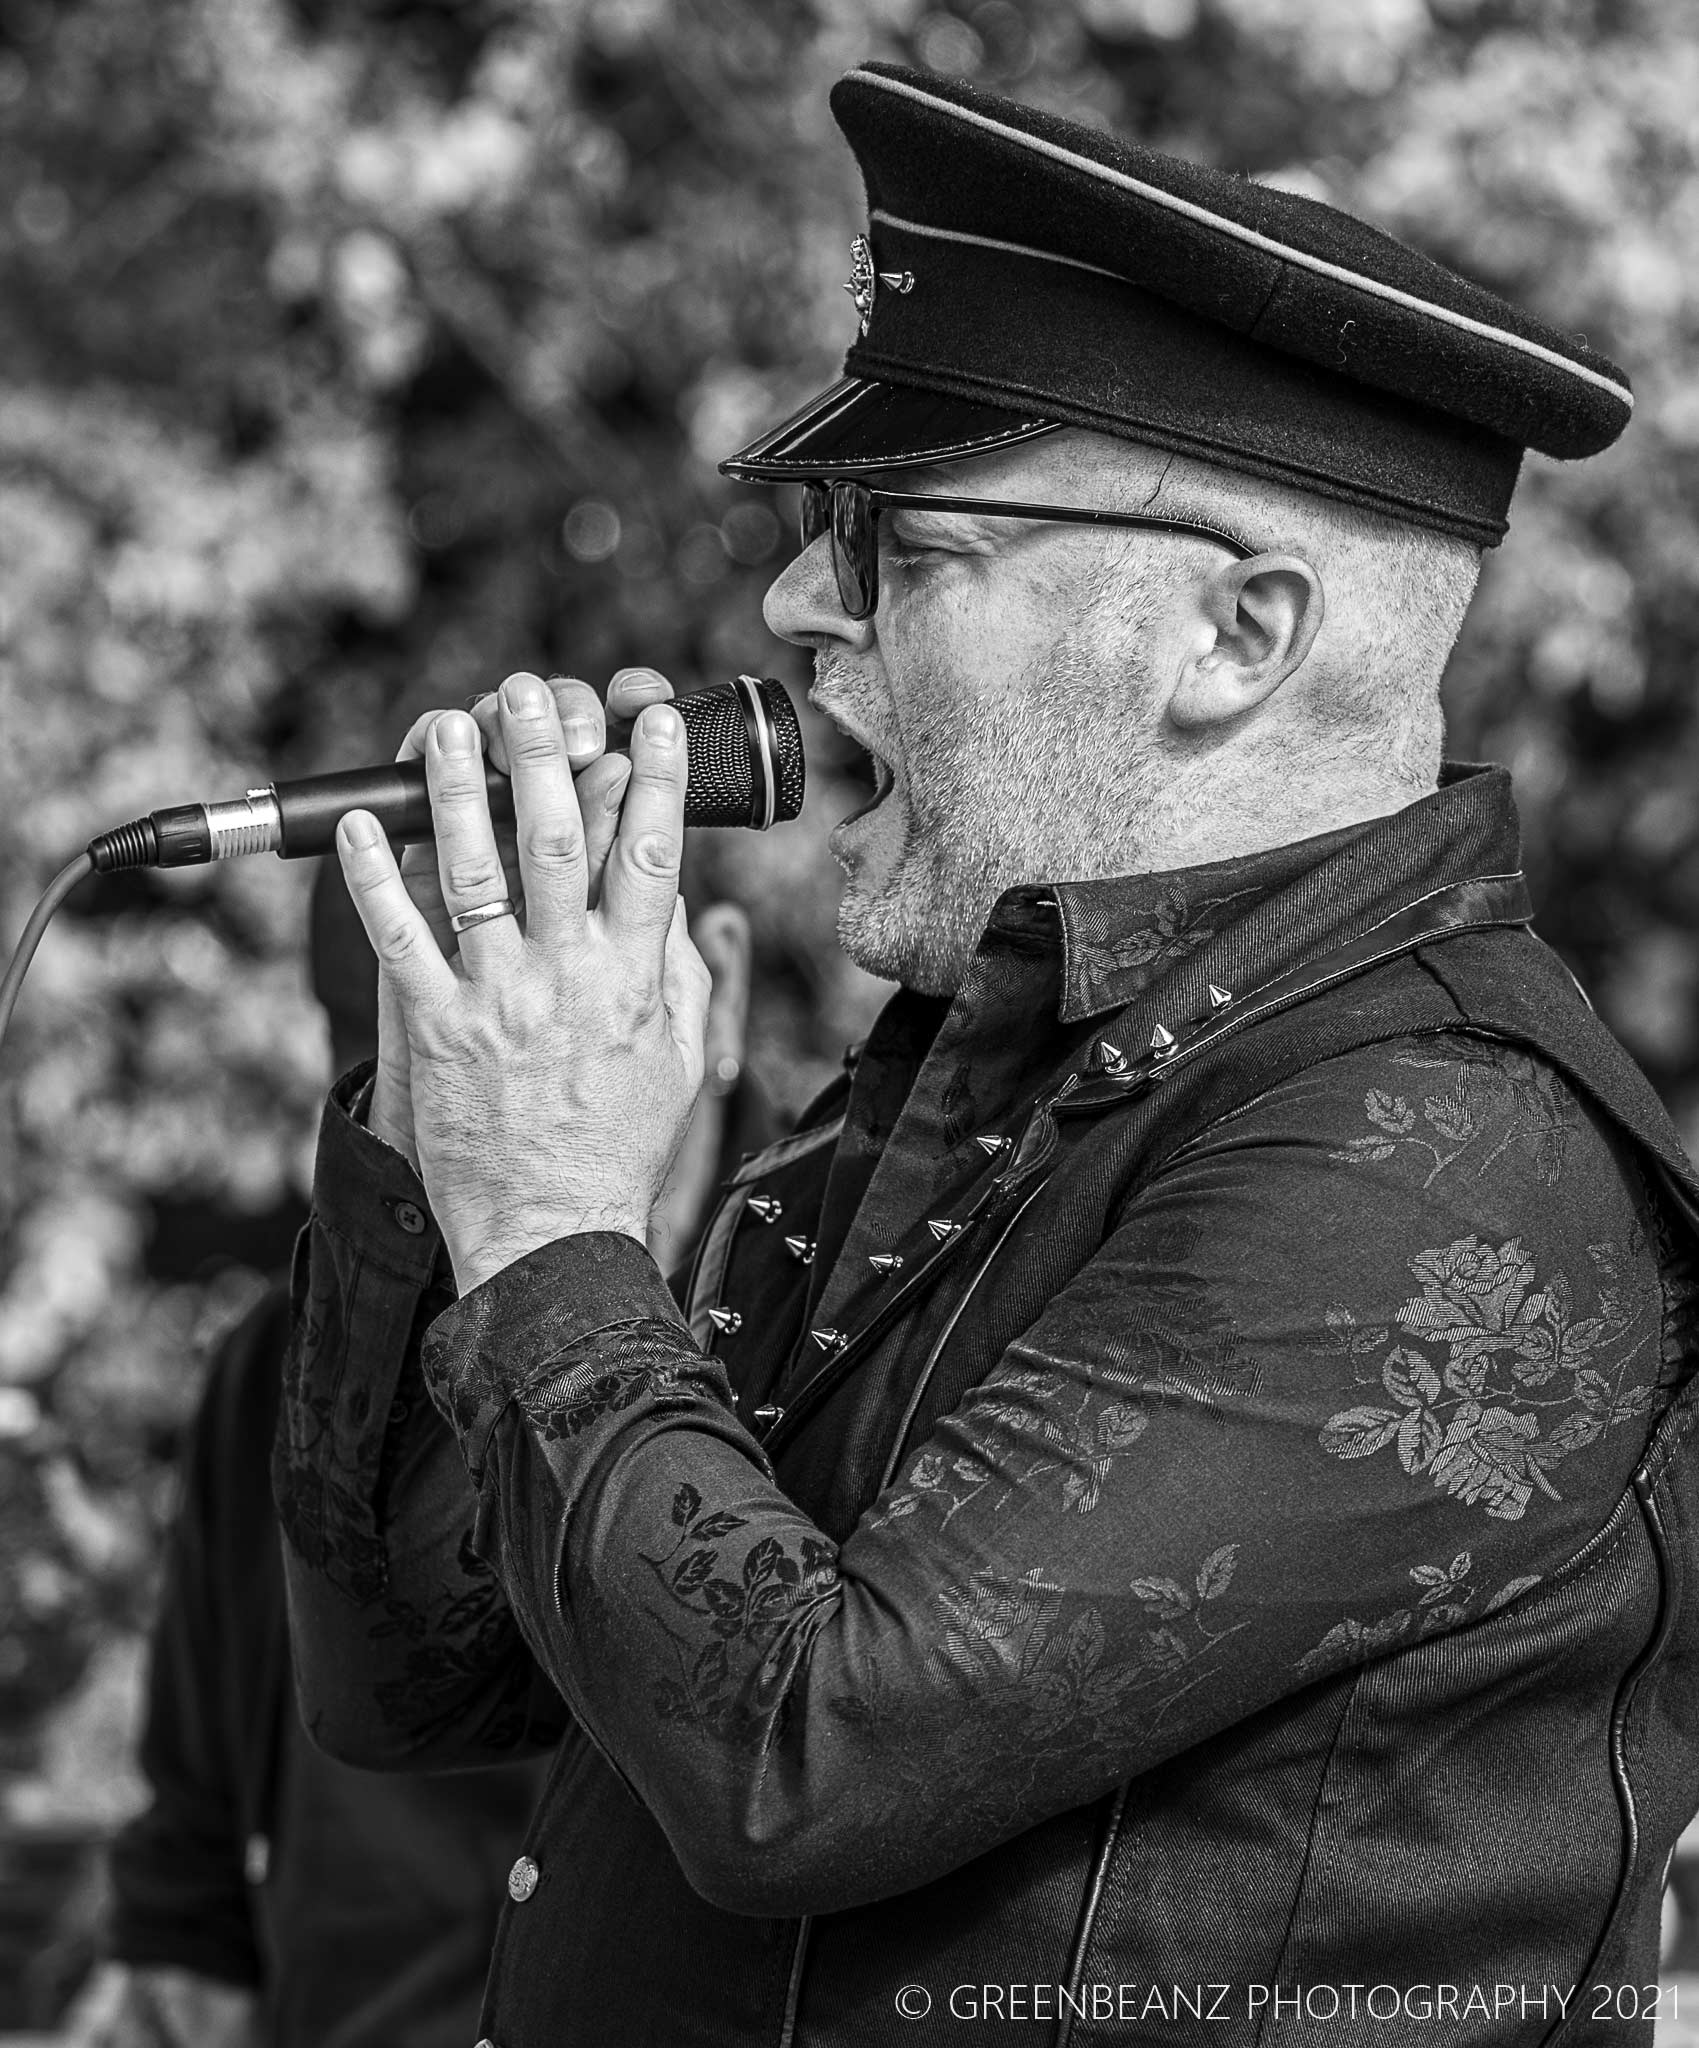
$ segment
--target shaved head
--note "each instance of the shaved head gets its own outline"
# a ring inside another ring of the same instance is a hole
[[[1286,691],[1283,711],[1312,747],[1317,765],[1335,751],[1388,763],[1412,799],[1434,788],[1443,740],[1439,693],[1446,664],[1478,581],[1482,551],[1470,541],[1204,461],[1097,434],[1070,431],[1056,437],[1056,453],[1082,501],[1222,525],[1256,548],[1302,555],[1317,572],[1324,595],[1324,616],[1309,657]],[[1120,549],[1129,580],[1149,576],[1150,564],[1124,543]]]

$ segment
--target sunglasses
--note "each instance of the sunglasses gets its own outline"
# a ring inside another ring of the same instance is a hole
[[[914,508],[1021,519],[1175,532],[1209,540],[1228,548],[1238,559],[1248,559],[1257,551],[1227,533],[1204,524],[1139,514],[877,490],[855,480],[808,482],[801,486],[800,533],[804,549],[828,532],[839,595],[848,618],[859,621],[872,616],[878,603],[878,520],[883,510]]]

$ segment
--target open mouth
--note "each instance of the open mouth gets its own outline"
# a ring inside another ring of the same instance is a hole
[[[894,786],[894,774],[888,763],[869,749],[862,748],[849,769],[853,780],[870,789],[870,795],[866,801],[846,815],[842,822],[847,823],[869,814],[887,797]]]
[[[897,779],[891,763],[874,747],[859,728],[844,715],[847,705],[835,699],[827,686],[832,682],[831,665],[824,657],[817,657],[815,686],[810,692],[810,702],[832,729],[842,748],[831,749],[830,768],[867,793],[865,800],[839,821],[846,825],[873,812],[890,795]]]

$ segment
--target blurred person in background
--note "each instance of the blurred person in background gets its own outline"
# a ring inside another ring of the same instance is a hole
[[[644,1240],[701,1075],[708,982],[676,903],[686,751],[656,676],[616,675],[607,705],[636,724],[630,761],[608,754],[594,695],[518,673],[480,710],[419,720],[439,840],[398,867],[371,819],[344,820],[341,855],[382,971],[380,1050],[328,1103],[276,1465],[301,1693],[314,1735],[344,1756],[423,1767],[559,1747],[498,1931],[483,2048],[627,2042],[854,2044],[953,2039],[965,2018],[1047,2039],[1267,2039],[1304,1986],[1398,1989],[1398,2014],[1321,2012],[1331,2038],[1463,2042],[1646,2038],[1663,1870],[1699,1774],[1693,1386],[1699,1181],[1650,1089],[1528,926],[1509,776],[1441,763],[1440,676],[1529,445],[1570,458],[1605,448],[1629,422],[1627,379],[1597,353],[1343,214],[922,73],[866,64],[833,93],[869,194],[849,282],[862,325],[840,383],[731,461],[733,474],[803,485],[806,549],[768,594],[773,628],[816,654],[815,701],[876,758],[875,796],[833,835],[848,880],[839,932],[857,962],[902,984],[846,1077],[741,1174],[712,1218],[688,1290],[669,1291]],[[491,830],[481,747],[515,775],[517,842]],[[1440,1978],[1456,1993],[1439,2018],[1402,1998]]]
[[[469,1773],[377,1774],[339,1764],[306,1738],[291,1693],[284,1591],[268,1474],[289,1325],[289,1289],[278,1285],[220,1343],[184,1455],[181,1503],[170,1542],[139,1753],[152,1804],[122,1831],[111,1852],[111,1957],[69,2023],[78,2048],[464,2048],[475,2026],[499,1899],[543,1773],[536,1760]],[[707,1084],[652,1230],[657,1259],[681,1257],[716,1181],[770,1132],[770,1118],[742,1068],[749,975],[749,924],[734,904],[704,908],[697,938],[716,975]],[[313,890],[311,980],[329,1023],[336,1072],[367,1058],[376,1032],[376,968],[336,868],[324,866]]]

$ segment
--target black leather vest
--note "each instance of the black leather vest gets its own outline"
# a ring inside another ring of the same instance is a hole
[[[963,2039],[968,2015],[903,2016],[903,1986],[1036,1986],[1021,2015],[981,2019],[1003,2039],[1037,2042],[1496,2043],[1651,2041],[1651,2021],[1594,2013],[1591,1986],[1655,1985],[1661,1875],[1699,1793],[1699,1470],[1690,1435],[1699,1393],[1691,1376],[1661,1421],[1619,1506],[1581,1554],[1498,1615],[1296,1692],[1085,1808],[1063,1813],[921,1889],[808,1922],[748,1919],[710,1907],[688,1889],[662,1833],[586,1742],[568,1739],[526,1845],[562,1878],[504,1917],[483,2027],[494,2047],[883,2048]],[[945,1217],[916,1218],[899,1273],[869,1280],[834,1333],[801,1330],[807,1271],[783,1242],[818,1213],[839,1105],[826,1097],[805,1129],[746,1163],[729,1186],[699,1254],[690,1306],[695,1330],[725,1354],[746,1420],[763,1433],[782,1488],[835,1538],[850,1530],[896,1466],[1095,1252],[1130,1198],[1189,1140],[1281,1080],[1353,1048],[1419,1033],[1471,1031],[1546,1059],[1622,1133],[1666,1196],[1673,1229],[1699,1234],[1699,1183],[1645,1078],[1592,1016],[1564,967],[1527,931],[1519,876],[1458,885],[1241,1002],[1156,1060],[1071,1065],[1013,1120]],[[1560,2008],[1329,2022],[1272,2003],[1248,2012],[1244,1985],[1579,1985]],[[1413,1744],[1434,1751],[1467,1729],[1462,1775],[1440,1773],[1417,1814],[1385,1799],[1374,1766]],[[1103,1029],[1114,1043],[1144,1044],[1152,1025],[1137,1004]],[[1195,1995],[1211,1985],[1240,1986],[1224,2011],[1199,2015]],[[1587,1760],[1555,1789],[1532,1759]],[[1338,1813],[1350,1814],[1349,1855],[1323,1838]],[[741,1317],[734,1344],[715,1328],[714,1309]]]

